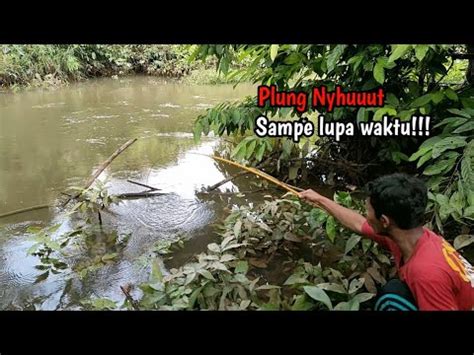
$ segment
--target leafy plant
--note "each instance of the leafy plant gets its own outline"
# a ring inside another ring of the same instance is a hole
[[[219,230],[220,241],[207,245],[207,251],[196,256],[193,261],[165,274],[163,265],[158,258],[152,259],[150,281],[140,286],[144,294],[139,303],[141,309],[218,309],[222,310],[255,309],[285,309],[292,310],[315,309],[355,310],[375,296],[376,285],[385,283],[384,273],[388,277],[389,258],[374,245],[359,240],[335,223],[336,236],[332,241],[318,230],[325,227],[329,218],[311,207],[291,198],[266,200],[264,204],[254,207],[243,206],[235,207]],[[329,266],[320,262],[316,265],[303,259],[293,260],[302,245],[311,249],[310,259],[323,256],[328,249],[336,253],[338,259]],[[335,196],[340,202],[355,208],[362,208],[362,202],[354,201],[348,193],[340,193]],[[288,275],[280,284],[266,273],[267,269],[276,267],[279,274]]]
[[[248,98],[241,102],[221,103],[197,118],[194,131],[196,138],[213,130],[216,134],[233,136],[237,144],[232,156],[253,165],[273,154],[277,161],[271,165],[290,179],[305,179],[307,172],[325,174],[329,169],[357,183],[365,182],[371,176],[396,170],[416,172],[419,168],[428,180],[431,204],[429,209],[433,214],[438,230],[444,231],[443,225],[451,218],[460,223],[472,225],[472,146],[474,98],[471,84],[472,76],[467,69],[462,77],[459,72],[467,68],[467,61],[456,59],[455,53],[465,53],[466,46],[450,45],[272,45],[233,45],[219,46],[205,45],[197,47],[194,56],[200,58],[215,57],[218,61],[218,70],[238,81],[250,81],[263,85],[275,85],[278,90],[291,90],[311,93],[313,86],[325,85],[331,91],[338,84],[346,90],[372,90],[383,85],[386,94],[384,108],[336,108],[331,113],[322,108],[316,113],[310,105],[307,115],[323,113],[328,121],[345,119],[359,122],[379,119],[386,114],[408,120],[414,115],[430,115],[432,124],[431,137],[388,137],[359,140],[344,138],[339,143],[327,138],[300,145],[290,144],[287,139],[260,139],[253,136],[254,119],[261,114],[274,118],[299,119],[301,115],[293,108],[256,107],[256,98]],[[242,59],[249,64],[238,69],[231,69]],[[334,235],[331,220],[327,231]]]

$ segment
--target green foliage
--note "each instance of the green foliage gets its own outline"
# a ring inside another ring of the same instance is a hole
[[[346,90],[373,90],[383,85],[386,95],[386,105],[381,108],[338,108],[331,112],[321,109],[327,120],[339,120],[344,118],[358,122],[372,119],[376,120],[387,114],[406,120],[417,114],[430,115],[432,124],[431,137],[417,137],[402,139],[398,137],[371,138],[364,140],[345,139],[337,143],[327,138],[318,140],[315,145],[294,145],[284,160],[283,153],[288,146],[287,139],[259,139],[252,137],[254,120],[260,113],[272,118],[299,119],[296,109],[280,109],[268,107],[256,109],[256,99],[247,98],[243,103],[220,104],[199,117],[195,125],[195,137],[209,133],[210,127],[219,135],[225,134],[235,136],[237,145],[233,153],[234,158],[254,165],[273,154],[279,160],[273,165],[279,172],[287,170],[289,178],[304,178],[306,173],[298,175],[299,169],[305,169],[307,165],[306,159],[337,159],[341,157],[359,164],[376,162],[389,168],[387,161],[403,170],[420,169],[428,181],[431,202],[429,210],[434,212],[437,228],[442,231],[444,223],[450,218],[462,223],[471,223],[474,211],[472,205],[472,138],[474,127],[474,90],[465,80],[467,60],[452,60],[452,53],[465,51],[462,45],[286,45],[234,45],[218,46],[206,45],[197,47],[194,56],[201,59],[212,57],[217,58],[219,70],[238,81],[246,81],[266,85],[275,84],[278,90],[289,90],[311,92],[314,86],[326,85],[332,91],[337,84]],[[327,226],[327,234],[332,239],[336,235],[331,218]],[[224,70],[243,60],[248,61],[246,66],[230,71]],[[311,117],[313,110],[310,106],[308,113]],[[295,166],[295,158],[301,160]],[[369,174],[360,180],[370,178]]]
[[[35,267],[39,270],[43,271],[37,278],[35,282],[45,281],[51,274],[57,274],[61,272],[70,271],[81,279],[85,278],[89,273],[109,263],[115,262],[121,250],[125,247],[130,235],[119,235],[114,231],[106,231],[102,226],[102,221],[99,216],[98,224],[92,217],[99,214],[102,209],[109,207],[112,203],[116,203],[117,199],[109,194],[104,184],[98,181],[95,186],[86,190],[75,188],[80,191],[79,202],[66,213],[80,218],[73,220],[73,229],[61,233],[61,223],[43,228],[37,227],[29,227],[27,232],[32,234],[31,240],[35,243],[29,248],[28,253],[39,258],[40,263]],[[70,260],[74,255],[72,246],[76,248],[86,247],[89,253],[88,257],[77,260]]]
[[[89,300],[85,300],[81,302],[85,307],[86,309],[97,310],[112,310],[117,308],[117,304],[113,301],[109,299],[105,298],[97,298]]]
[[[421,144],[418,150],[410,157],[409,161],[417,161],[417,167],[423,169],[422,174],[429,177],[428,184],[430,192],[430,208],[434,213],[434,219],[439,230],[443,231],[443,225],[450,217],[458,223],[471,224],[474,219],[473,211],[474,193],[474,131],[473,120],[474,110],[465,102],[462,109],[447,109],[450,116],[441,120],[435,127],[443,130],[440,134],[430,138]]]
[[[329,218],[326,214],[292,198],[267,199],[263,205],[253,207],[245,206],[235,207],[219,230],[220,240],[207,246],[207,251],[196,256],[193,261],[167,273],[157,258],[152,259],[150,281],[140,286],[144,294],[139,303],[141,309],[186,310],[228,310],[251,309],[273,310],[277,309],[296,310],[318,309],[355,310],[373,297],[376,290],[376,283],[383,284],[388,276],[388,258],[376,246],[354,237],[335,222],[336,235],[332,242],[322,232]],[[339,257],[333,267],[324,266],[321,262],[315,265],[303,259],[294,260],[301,245],[309,245],[313,256],[323,257],[326,249],[331,247]],[[336,200],[350,207],[360,209],[363,203],[353,200],[350,194],[342,192],[335,195]],[[273,284],[263,271],[274,267],[278,276],[283,272],[286,277],[280,285]]]
[[[105,182],[96,181],[94,186],[84,190],[83,188],[77,187],[70,188],[78,193],[78,201],[68,213],[71,214],[79,213],[83,215],[86,223],[90,223],[91,215],[98,215],[100,224],[102,224],[100,211],[106,209],[111,205],[120,201],[118,198],[108,193]]]
[[[0,45],[0,86],[13,87],[20,85],[43,86],[56,86],[66,82],[83,79],[89,77],[119,75],[131,73],[140,73],[178,78],[188,74],[197,67],[196,63],[192,63],[188,61],[190,47],[178,45],[95,45]]]

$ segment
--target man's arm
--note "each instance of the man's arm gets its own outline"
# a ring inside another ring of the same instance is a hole
[[[322,208],[337,219],[337,220],[347,228],[355,232],[355,233],[362,234],[362,227],[365,221],[366,221],[365,217],[355,211],[340,205],[334,201],[319,194],[313,190],[309,189],[299,193],[299,197],[304,200],[311,202]]]

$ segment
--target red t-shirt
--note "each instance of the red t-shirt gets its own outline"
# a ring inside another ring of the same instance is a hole
[[[388,237],[376,234],[366,220],[362,227],[362,234],[377,242],[392,253],[401,280],[407,283],[417,303],[420,310],[474,310],[474,268],[443,238],[424,227],[424,233],[417,242],[413,253],[407,262],[402,265],[402,255],[400,249],[396,243]]]

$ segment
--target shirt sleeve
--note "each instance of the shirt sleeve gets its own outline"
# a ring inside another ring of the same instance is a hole
[[[423,311],[450,310],[457,310],[459,309],[448,277],[439,272],[433,272],[428,275],[420,276],[414,276],[409,285],[412,292],[417,302],[419,310]]]

